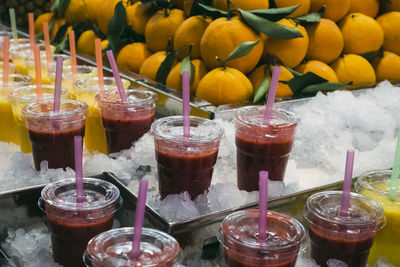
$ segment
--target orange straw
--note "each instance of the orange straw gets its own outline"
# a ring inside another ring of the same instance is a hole
[[[34,15],[33,13],[29,13],[28,15],[29,25],[29,33],[30,47],[32,52],[34,52],[35,40],[34,22]]]
[[[102,55],[101,46],[101,42],[99,38],[96,38],[95,41],[96,60],[97,64],[98,80],[98,82],[100,91],[100,95],[103,95],[104,91],[104,87],[103,68]]]
[[[9,54],[10,38],[9,36],[5,36],[4,38],[3,49],[3,82],[6,86],[8,84],[9,76]]]
[[[73,76],[75,76],[77,73],[77,63],[76,54],[75,41],[75,37],[74,32],[72,29],[69,33],[69,41],[70,49],[71,67]]]
[[[44,40],[45,44],[46,55],[46,59],[48,66],[49,66],[52,61],[52,58],[50,46],[50,40],[49,33],[48,22],[44,22],[43,25]]]
[[[36,82],[37,96],[37,100],[39,103],[42,98],[42,88],[41,67],[40,52],[40,48],[39,46],[35,46],[34,50],[35,68]]]

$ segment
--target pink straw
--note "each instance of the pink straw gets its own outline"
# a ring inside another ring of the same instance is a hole
[[[106,52],[112,71],[116,84],[117,88],[119,92],[120,96],[122,102],[126,102],[126,96],[125,92],[121,79],[116,63],[112,50],[111,50],[106,51]]]
[[[185,138],[189,138],[190,136],[190,85],[190,76],[189,72],[185,71],[182,74],[182,91],[183,111],[183,128],[184,132],[183,134]]]
[[[263,123],[265,125],[269,125],[271,117],[272,112],[272,108],[274,103],[277,87],[280,74],[281,68],[280,66],[274,66],[273,68],[273,72],[271,82],[269,87],[269,91],[266,105]]]
[[[76,200],[79,204],[80,203],[84,202],[84,197],[83,178],[82,157],[82,151],[83,153],[82,146],[82,136],[74,136],[74,156],[75,164],[76,184]]]
[[[8,84],[9,78],[9,54],[10,40],[9,36],[5,36],[4,38],[3,45],[3,82],[6,86]]]
[[[35,40],[34,22],[34,14],[32,13],[28,13],[29,32],[30,48],[32,53],[34,52]]]
[[[70,52],[71,68],[73,77],[74,76],[77,74],[77,61],[76,54],[75,39],[75,35],[73,30],[72,29],[69,33],[69,38]]]
[[[348,216],[348,211],[350,203],[350,194],[352,182],[353,165],[354,161],[354,150],[347,150],[346,165],[344,181],[343,190],[342,201],[341,206],[341,210],[340,212],[341,216],[346,217]]]
[[[136,210],[135,221],[133,239],[132,245],[132,249],[130,253],[130,258],[133,259],[137,258],[140,254],[140,247],[142,231],[144,219],[145,209],[146,199],[147,195],[148,181],[143,179],[140,181]]]
[[[63,58],[61,57],[57,57],[56,60],[56,68],[55,81],[54,100],[53,112],[57,113],[57,111],[58,113],[60,108],[61,88],[62,78]]]
[[[259,241],[265,243],[265,242],[267,238],[267,221],[268,199],[268,172],[266,171],[260,171],[259,174],[259,224],[258,228],[259,232]]]

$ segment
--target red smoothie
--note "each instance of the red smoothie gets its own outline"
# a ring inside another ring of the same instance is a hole
[[[32,130],[28,131],[29,135],[32,145],[32,151],[36,170],[40,170],[40,165],[43,160],[48,160],[48,167],[53,169],[60,168],[66,169],[68,167],[75,169],[74,150],[74,136],[84,136],[85,128],[83,127],[81,128],[68,131],[52,132],[54,133],[44,132],[40,132]]]

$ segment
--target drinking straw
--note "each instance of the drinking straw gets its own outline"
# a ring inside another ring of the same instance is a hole
[[[97,39],[96,37],[95,42],[96,62],[97,64],[98,82],[100,91],[100,95],[103,95],[104,93],[104,86],[103,67],[102,57],[101,44],[101,40],[98,38]]]
[[[59,112],[60,106],[61,90],[62,74],[63,62],[63,58],[61,57],[57,57],[56,60],[56,68],[55,81],[54,100],[53,112],[55,112],[55,113]]]
[[[354,150],[347,150],[346,162],[345,173],[343,189],[343,192],[341,206],[341,210],[340,212],[341,216],[346,217],[348,216],[348,211],[350,203],[350,194],[352,182],[352,178],[354,159],[354,154],[355,154]]]
[[[9,52],[10,40],[9,36],[5,36],[4,38],[3,51],[3,82],[6,86],[8,84],[9,76]]]
[[[28,14],[29,28],[29,32],[30,48],[33,54],[34,51],[35,41],[34,21],[34,15],[32,12]]]
[[[17,30],[16,21],[15,10],[14,8],[10,8],[9,11],[11,27],[13,40],[14,45],[17,45],[18,41],[18,37]]]
[[[397,193],[398,184],[399,180],[400,168],[400,134],[397,139],[397,143],[396,148],[394,161],[393,166],[390,183],[389,186],[389,190],[388,195],[389,199],[394,200],[396,199]]]
[[[183,134],[185,138],[189,138],[190,136],[190,103],[189,105],[190,99],[190,76],[189,72],[185,71],[183,72],[182,73],[182,92],[183,112],[183,128],[184,132]]]
[[[69,33],[69,38],[70,52],[71,64],[72,74],[74,77],[77,73],[77,61],[76,54],[75,39],[75,35],[73,30],[72,29]]]
[[[48,22],[44,22],[43,25],[44,41],[45,43],[46,59],[48,66],[48,68],[52,60],[52,58],[50,46],[50,40],[49,33]]]
[[[258,224],[259,238],[260,242],[265,242],[267,238],[267,221],[268,199],[268,172],[266,171],[260,171],[259,174],[259,226]]]
[[[41,68],[40,49],[40,47],[36,45],[34,51],[35,68],[36,84],[37,97],[37,101],[40,102],[42,98],[42,85]]]
[[[280,66],[274,66],[273,68],[273,72],[271,82],[269,87],[269,91],[264,116],[263,124],[265,125],[269,125],[271,117],[272,112],[272,108],[274,103],[277,87],[280,74],[281,68]]]
[[[148,181],[143,179],[140,182],[139,187],[135,219],[134,232],[133,236],[132,249],[130,253],[130,258],[133,259],[139,256],[140,254],[140,247],[142,231],[144,218],[145,209],[146,197],[147,195]]]
[[[111,50],[106,51],[106,52],[112,71],[116,84],[117,88],[119,92],[120,96],[122,102],[126,102],[126,97],[125,92],[121,79],[116,63],[112,50]]]
[[[76,199],[77,203],[81,203],[84,202],[84,197],[83,178],[82,157],[82,136],[74,136],[74,153],[76,181]]]

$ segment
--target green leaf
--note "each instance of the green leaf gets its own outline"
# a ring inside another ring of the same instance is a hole
[[[44,32],[43,31],[35,35],[35,41],[36,41],[44,39]]]
[[[381,51],[379,50],[376,51],[368,52],[361,55],[363,57],[371,63],[377,56],[381,55]]]
[[[55,14],[57,18],[61,18],[63,17],[66,10],[70,2],[70,0],[55,0],[55,1],[51,7],[50,10],[51,12],[55,12]]]
[[[301,92],[303,94],[315,94],[320,91],[322,92],[326,92],[338,90],[346,88],[347,86],[348,85],[337,82],[325,82],[318,84],[310,85],[304,88]]]
[[[260,43],[260,39],[259,39],[255,41],[248,41],[240,43],[229,55],[227,59],[225,59],[225,63],[226,62],[245,56],[250,53],[253,48]]]
[[[180,71],[181,75],[185,71],[190,73],[190,83],[192,83],[194,78],[195,72],[195,67],[192,63],[190,59],[190,56],[188,56],[183,59],[181,64]]]
[[[69,38],[70,37],[66,36],[55,46],[55,51],[56,53],[60,53],[64,50],[66,50],[69,45]]]
[[[278,21],[286,17],[295,11],[300,5],[297,5],[288,7],[280,8],[276,8],[262,9],[248,11],[251,13],[258,16],[271,21]]]
[[[169,73],[171,69],[177,54],[177,51],[174,51],[169,53],[165,59],[161,64],[157,72],[156,77],[156,81],[161,83],[164,84],[166,83],[166,80]]]
[[[205,14],[213,18],[214,19],[221,17],[226,17],[228,14],[228,12],[218,9],[215,8],[210,6],[205,5],[201,3],[197,3],[199,4],[197,5],[205,10]]]
[[[269,88],[270,83],[268,77],[266,76],[265,78],[257,88],[255,92],[255,94],[253,100],[253,104],[257,104],[264,99],[265,102],[266,96],[267,92],[268,94]]]
[[[157,2],[157,0],[141,0],[142,4],[145,4]]]
[[[301,22],[302,23],[319,23],[322,16],[321,13],[311,13],[301,17],[298,17],[294,20]]]
[[[52,40],[51,43],[57,44],[64,40],[65,39],[68,27],[68,26],[69,25],[65,24],[61,26],[58,30],[55,36]]]
[[[290,72],[291,72],[294,77],[298,77],[302,76],[302,74],[298,72],[293,69],[286,66],[285,66],[289,71]]]
[[[302,92],[302,90],[308,86],[316,84],[319,84],[327,82],[327,80],[311,72],[307,72],[307,73],[301,76],[293,78],[288,82],[289,87],[290,87],[294,94],[298,94],[298,93]]]
[[[290,28],[262,18],[242,9],[238,9],[243,18],[246,23],[251,27],[257,31],[265,34],[268,36],[273,38],[287,40],[296,38],[303,37],[299,30],[294,28]]]
[[[96,23],[93,23],[92,26],[92,28],[96,36],[97,36],[102,40],[107,38],[102,32],[99,27]]]
[[[126,10],[124,6],[122,1],[119,1],[115,7],[113,16],[109,22],[108,27],[107,37],[114,54],[117,54],[119,49],[121,48],[121,38],[127,26]]]

